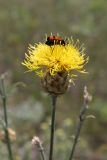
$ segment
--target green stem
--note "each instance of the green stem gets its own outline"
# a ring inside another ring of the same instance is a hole
[[[54,138],[55,124],[55,116],[56,108],[57,96],[56,95],[52,95],[52,110],[51,123],[51,129],[50,142],[50,147],[49,160],[52,160],[53,158],[53,150],[54,142]]]
[[[42,159],[43,160],[45,160],[45,155],[43,147],[40,145],[39,148],[40,146],[40,151]]]
[[[88,108],[88,103],[84,98],[84,104],[79,116],[79,121],[76,132],[75,136],[74,141],[71,152],[69,159],[70,160],[72,160],[74,155],[75,150],[78,140],[78,139],[80,135],[81,130],[85,119],[85,115]]]
[[[1,94],[3,106],[4,117],[5,127],[4,132],[5,130],[6,145],[7,143],[8,155],[10,160],[13,160],[12,152],[11,147],[9,135],[8,130],[8,121],[7,112],[7,108],[6,104],[7,100],[5,92],[4,82],[2,78],[1,80]]]

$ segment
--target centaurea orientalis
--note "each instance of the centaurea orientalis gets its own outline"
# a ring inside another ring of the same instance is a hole
[[[29,72],[34,72],[40,77],[41,81],[41,83],[45,91],[51,95],[52,99],[52,106],[51,125],[50,144],[49,160],[53,159],[54,134],[55,128],[55,119],[56,107],[57,97],[60,95],[65,93],[69,85],[69,80],[73,81],[73,77],[77,76],[77,72],[84,73],[86,73],[84,67],[88,60],[88,58],[86,58],[85,51],[83,46],[79,46],[79,41],[77,40],[75,44],[72,38],[70,41],[69,39],[67,43],[62,37],[58,36],[52,36],[52,35],[48,37],[47,38],[45,43],[40,43],[33,45],[35,46],[30,45],[28,51],[29,52],[25,54],[25,60],[21,63],[25,66],[26,66]]]

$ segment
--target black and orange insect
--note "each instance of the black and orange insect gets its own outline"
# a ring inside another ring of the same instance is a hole
[[[65,42],[63,38],[59,36],[48,36],[46,42],[44,43],[50,46],[55,45],[64,45],[65,47]]]

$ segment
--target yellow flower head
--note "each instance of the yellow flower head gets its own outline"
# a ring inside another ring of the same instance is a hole
[[[65,72],[70,75],[72,76],[72,71],[76,71],[84,73],[84,66],[87,61],[87,60],[85,57],[84,48],[80,46],[79,48],[78,45],[74,44],[73,40],[69,41],[70,42],[66,44],[64,40],[63,39],[64,44],[61,44],[62,41],[63,40],[55,41],[54,39],[54,44],[52,45],[44,43],[35,44],[34,46],[30,45],[29,47],[28,54],[25,54],[25,59],[23,63],[22,64],[27,67],[29,71],[33,71],[37,73],[37,74],[42,77],[47,74],[45,73],[50,73],[50,75],[54,76],[58,73],[61,72]],[[59,42],[60,41],[60,43],[55,43],[58,42]],[[79,41],[75,42],[78,43],[78,42]]]
[[[84,68],[84,66],[87,61],[87,60],[85,57],[84,48],[78,46],[78,40],[75,45],[73,41],[74,40],[69,41],[69,43],[66,43],[62,37],[56,36],[48,36],[47,39],[46,43],[41,44],[43,43],[36,44],[33,46],[30,45],[28,52],[28,54],[25,54],[25,59],[23,63],[21,63],[27,67],[29,71],[33,71],[41,77],[41,79],[42,85],[46,92],[51,93],[49,94],[59,95],[65,93],[66,89],[67,90],[69,83],[73,76],[77,76],[75,75],[77,74],[74,75],[73,72],[76,71],[83,73],[85,73]]]

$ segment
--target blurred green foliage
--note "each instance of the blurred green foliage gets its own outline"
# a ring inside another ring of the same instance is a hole
[[[57,130],[57,138],[56,156],[57,158],[66,159],[67,151],[71,144],[69,140],[69,135],[67,138],[67,132],[63,125],[63,119],[67,119],[67,117],[71,117],[72,119],[73,126],[69,127],[68,135],[74,134],[74,132],[77,116],[79,113],[80,107],[82,104],[82,96],[83,86],[86,84],[93,96],[93,101],[89,110],[90,113],[95,115],[97,119],[87,120],[82,135],[82,141],[86,144],[85,149],[82,149],[82,143],[79,147],[81,151],[77,151],[77,153],[83,152],[84,156],[87,150],[87,155],[93,155],[89,159],[94,160],[95,157],[99,158],[100,154],[106,157],[107,139],[106,135],[107,131],[106,122],[107,124],[107,99],[106,101],[107,93],[106,85],[107,73],[106,69],[107,67],[107,27],[107,0],[58,0],[35,0],[37,1],[29,0],[13,0],[7,1],[0,0],[0,74],[8,71],[9,75],[6,79],[6,87],[7,89],[15,83],[21,81],[25,83],[27,87],[18,86],[9,93],[9,101],[8,99],[10,124],[16,129],[18,135],[17,146],[13,147],[16,153],[16,160],[19,160],[21,155],[23,160],[27,160],[27,157],[33,159],[33,157],[29,157],[30,151],[30,147],[29,142],[32,136],[37,133],[43,137],[43,139],[49,139],[49,130],[43,131],[40,127],[41,122],[46,121],[46,117],[50,115],[50,105],[48,96],[41,90],[39,79],[32,73],[25,73],[25,68],[21,64],[24,58],[24,53],[27,52],[28,45],[45,41],[45,34],[50,35],[51,31],[54,34],[58,33],[62,36],[67,37],[73,36],[74,39],[80,39],[81,43],[85,44],[87,56],[89,56],[89,62],[86,67],[89,74],[79,77],[76,81],[74,86],[72,85],[66,95],[59,98],[57,112],[57,123],[59,127]],[[30,108],[29,97],[40,103],[41,109],[37,111],[34,104],[34,110]],[[37,113],[41,114],[36,117]],[[18,158],[18,151],[20,156]],[[80,160],[80,157],[76,158]],[[101,157],[101,160],[105,158]],[[25,100],[27,104],[25,105]],[[82,158],[82,160],[87,158]],[[65,149],[66,155],[64,152]]]

